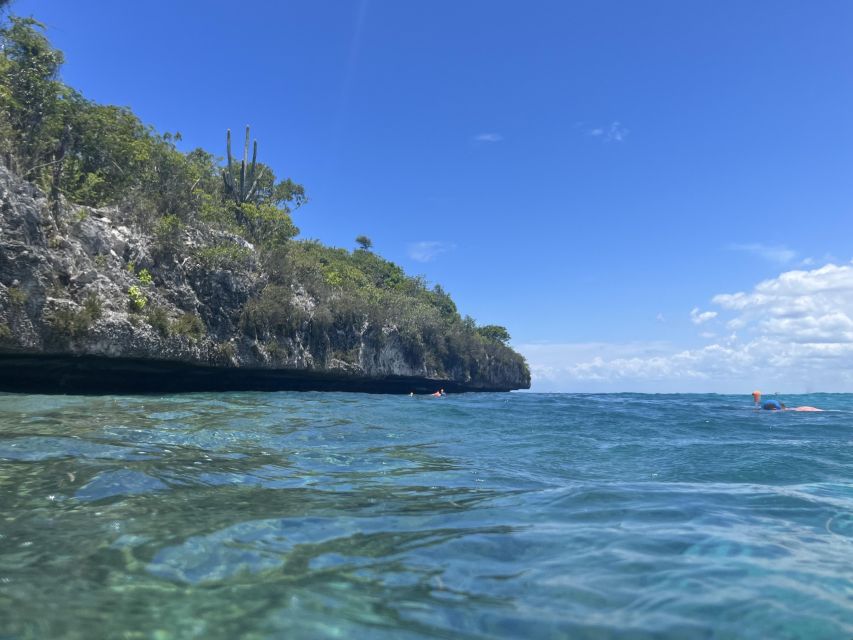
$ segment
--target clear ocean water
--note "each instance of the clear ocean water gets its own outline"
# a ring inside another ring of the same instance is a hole
[[[822,414],[754,412],[749,396],[469,394],[439,398],[320,393],[237,393],[123,397],[0,395],[0,639],[193,638],[853,638],[853,395],[788,396],[783,401],[832,409]]]

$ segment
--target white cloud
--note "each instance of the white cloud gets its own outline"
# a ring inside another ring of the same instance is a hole
[[[527,359],[531,369],[534,391],[670,391],[707,390],[709,379],[726,359],[720,356],[720,352],[728,348],[718,345],[711,345],[699,350],[678,350],[668,343],[588,343],[578,344],[517,345],[518,349]]]
[[[502,135],[498,133],[490,132],[492,133],[482,133],[473,137],[476,142],[489,143],[493,143],[500,142],[504,139]]]
[[[853,391],[853,265],[828,264],[818,269],[787,271],[774,278],[759,283],[750,291],[714,295],[712,302],[728,315],[726,326],[739,331],[700,348],[684,349],[665,343],[519,345],[519,350],[528,357],[536,391],[605,391],[609,390],[745,392],[757,387],[791,391]],[[690,316],[695,319],[714,312],[702,312],[694,308]],[[708,339],[716,337],[709,333],[700,335]]]
[[[587,128],[586,133],[590,136],[600,138],[605,142],[622,142],[626,138],[630,131],[622,125],[619,121],[615,121],[606,127],[601,127]]]
[[[797,252],[784,245],[767,245],[760,243],[749,243],[745,244],[733,244],[728,247],[730,250],[746,252],[752,254],[770,262],[782,265],[789,263],[797,257]]]
[[[663,313],[658,313],[656,317],[656,321],[661,323],[665,323],[666,321],[666,319]]]
[[[435,241],[422,241],[413,243],[408,246],[408,254],[410,258],[418,262],[429,262],[435,259],[438,255],[454,250],[456,245],[451,243]]]
[[[702,312],[697,308],[694,307],[690,313],[691,320],[694,324],[699,325],[704,323],[717,317],[718,313],[714,311],[710,311]]]
[[[738,316],[731,321],[742,326],[752,325],[755,331],[761,334],[797,343],[846,343],[853,341],[853,266],[829,264],[814,270],[794,270],[782,273],[779,277],[761,282],[750,292],[716,295],[712,301],[724,309],[737,312]]]

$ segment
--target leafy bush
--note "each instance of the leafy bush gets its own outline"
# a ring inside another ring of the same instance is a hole
[[[128,288],[129,307],[131,311],[136,312],[142,311],[147,304],[148,300],[142,290],[137,285],[133,285]]]
[[[77,338],[89,331],[95,319],[85,307],[77,310],[68,307],[64,307],[54,311],[48,319],[49,324],[57,335],[64,338]]]
[[[288,211],[267,203],[257,204],[246,203],[241,206],[239,211],[244,225],[253,241],[265,247],[272,247],[284,244],[296,236],[299,230],[293,223]]]
[[[96,294],[89,294],[84,301],[83,306],[84,311],[93,321],[99,319],[102,315],[102,306],[100,300]]]
[[[0,323],[0,340],[9,340],[12,336],[12,332],[8,324],[4,323]]]
[[[183,314],[171,324],[171,329],[172,333],[188,337],[197,340],[203,338],[206,333],[206,328],[200,317],[194,313],[187,312]]]
[[[170,336],[170,323],[168,315],[161,307],[154,306],[149,310],[147,318],[149,324],[164,338]]]
[[[277,340],[271,339],[264,344],[265,348],[267,352],[271,358],[276,359],[283,355],[283,351],[279,344]]]
[[[203,247],[196,250],[194,254],[199,263],[209,269],[219,269],[234,270],[245,269],[248,265],[251,259],[252,253],[248,248],[234,243],[229,243],[212,246]]]
[[[172,254],[176,252],[181,244],[181,235],[185,226],[176,215],[167,215],[160,218],[156,223],[154,229],[154,233],[157,250],[161,253],[166,254]]]
[[[288,287],[270,284],[266,286],[258,297],[248,301],[244,307],[240,319],[240,327],[243,332],[257,339],[280,335],[287,335],[292,334],[298,330],[305,319],[304,313],[293,305],[292,293]]]
[[[148,286],[152,284],[153,278],[150,272],[146,269],[142,269],[137,275],[138,279],[144,286]]]
[[[10,287],[7,289],[7,293],[10,303],[15,306],[23,306],[27,303],[28,296],[26,292],[17,287]]]
[[[232,342],[220,342],[216,346],[218,358],[223,364],[230,364],[236,356],[236,348]]]

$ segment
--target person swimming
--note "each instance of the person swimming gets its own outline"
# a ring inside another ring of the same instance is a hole
[[[775,399],[767,400],[763,402],[761,400],[762,393],[757,390],[752,393],[753,400],[756,409],[775,411],[776,410],[786,410],[786,406],[778,400]]]
[[[809,406],[801,406],[788,409],[785,404],[775,399],[767,400],[763,402],[761,400],[762,393],[757,390],[752,393],[755,408],[758,409],[772,411],[784,411],[788,410],[792,411],[809,412],[819,412],[824,410]]]

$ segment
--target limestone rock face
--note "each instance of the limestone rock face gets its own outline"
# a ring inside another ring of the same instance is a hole
[[[394,392],[435,390],[439,385],[451,390],[505,390],[529,387],[529,373],[521,358],[486,358],[463,371],[441,371],[410,361],[394,326],[371,327],[366,321],[348,328],[345,343],[358,345],[344,354],[320,348],[308,325],[315,302],[297,285],[292,292],[292,304],[302,312],[303,324],[274,344],[259,341],[241,329],[241,319],[246,303],[257,296],[268,281],[253,247],[238,237],[226,238],[249,249],[248,268],[237,271],[205,267],[189,250],[184,257],[168,256],[159,249],[154,232],[141,228],[119,208],[94,209],[69,204],[51,205],[37,188],[0,167],[0,388],[15,389],[107,391],[118,390],[171,390],[219,388],[345,389]],[[186,247],[206,246],[218,232],[187,227],[179,241]],[[325,343],[337,341],[340,336],[328,336]]]

